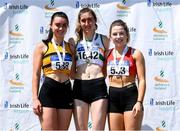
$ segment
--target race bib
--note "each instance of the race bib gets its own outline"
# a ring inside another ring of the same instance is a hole
[[[53,57],[52,55],[50,59],[51,61],[51,68],[54,70],[70,70],[71,68],[72,62],[70,61],[66,61],[60,62],[58,56],[57,55],[53,55]]]
[[[123,66],[109,66],[107,67],[108,71],[108,74],[111,75],[116,75],[129,76],[129,66],[121,65]]]
[[[78,59],[84,59],[82,60],[88,59],[92,59],[90,60],[94,59],[95,59],[95,60],[99,58],[99,51],[93,51],[89,52],[81,51],[79,52],[78,53]]]
[[[66,61],[62,62],[56,61],[52,61],[51,64],[51,68],[54,70],[70,70],[71,68],[72,62]]]

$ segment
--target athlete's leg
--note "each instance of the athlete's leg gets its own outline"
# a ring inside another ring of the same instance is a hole
[[[140,130],[141,129],[141,125],[143,116],[143,111],[139,112],[138,113],[135,118],[134,115],[132,111],[126,111],[125,113],[124,111],[124,115],[125,129],[128,130]]]
[[[58,109],[58,129],[61,130],[68,130],[70,123],[72,115],[72,109]]]
[[[113,130],[111,131],[116,130],[124,130],[125,129],[124,126],[124,115],[120,113],[109,113],[108,115],[108,119],[109,129],[110,131]]]
[[[104,130],[106,120],[107,108],[107,103],[108,105],[107,101],[108,103],[107,99],[100,99],[96,101],[95,101],[91,104],[91,108],[92,122],[92,126],[93,130]]]
[[[43,109],[42,116],[39,117],[41,124],[42,131],[49,130],[57,130],[58,129],[57,118],[57,109],[53,108],[43,107]]]
[[[89,104],[86,103],[80,100],[76,99],[74,101],[74,111],[73,115],[74,113],[74,118],[77,131],[78,130],[86,130],[89,128],[87,127],[88,123],[89,109]]]

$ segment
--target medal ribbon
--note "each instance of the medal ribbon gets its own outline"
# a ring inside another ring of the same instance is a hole
[[[93,47],[92,44],[90,45],[92,46],[88,46],[88,43],[93,43],[94,43],[96,34],[95,33],[91,42],[88,42],[86,40],[84,36],[83,39],[83,43],[86,43],[84,45],[85,53],[87,56],[88,58]]]
[[[62,50],[63,54],[61,58],[61,56],[57,46],[55,43],[55,41],[56,40],[52,39],[52,43],[57,53],[59,60],[59,61],[62,65],[65,57],[65,42],[63,40],[62,45]]]
[[[117,60],[116,51],[115,49],[113,50],[114,62],[115,65],[121,65],[123,61],[124,57],[126,54],[128,50],[128,46],[126,46],[123,51],[121,59],[120,59],[118,64],[116,64],[116,58]]]

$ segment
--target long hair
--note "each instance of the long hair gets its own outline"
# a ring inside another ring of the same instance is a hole
[[[84,8],[80,10],[78,15],[78,19],[75,31],[77,37],[77,41],[79,41],[83,39],[83,31],[80,24],[81,15],[84,13],[89,12],[91,15],[92,13],[92,15],[94,18],[95,22],[97,22],[97,18],[95,13],[92,9],[88,8]],[[95,24],[97,30],[98,25],[97,27],[97,24]]]
[[[50,25],[52,25],[53,22],[55,17],[61,17],[66,19],[67,21],[68,26],[69,24],[69,20],[67,15],[63,12],[55,12],[51,17]],[[43,40],[42,40],[46,45],[51,41],[53,36],[53,32],[51,28],[50,27],[47,39]]]
[[[124,29],[126,33],[127,37],[127,44],[130,40],[130,35],[129,30],[126,23],[120,19],[113,21],[111,25],[110,24],[109,35],[110,37],[111,33],[112,27],[117,26],[122,26]]]

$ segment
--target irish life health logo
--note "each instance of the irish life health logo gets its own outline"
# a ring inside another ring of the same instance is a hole
[[[170,99],[166,100],[167,99],[162,100],[162,98],[156,99],[158,98],[154,99],[156,98],[150,98],[150,104],[149,102],[150,107],[154,109],[155,110],[157,110],[165,112],[171,112],[176,110],[176,105],[177,105],[175,100]]]
[[[100,4],[96,2],[94,3],[89,3],[91,2],[87,3],[83,3],[77,0],[76,2],[75,0],[75,7],[78,8],[100,8]]]
[[[29,54],[25,53],[21,53],[23,54],[9,54],[10,61],[11,60],[12,60],[14,64],[25,64],[29,62]]]
[[[7,100],[5,100],[4,103],[4,109],[9,109],[7,108],[16,109],[23,109],[21,108],[25,109],[29,109],[30,107],[30,105],[29,104],[25,102],[19,103],[11,103]]]
[[[174,60],[175,58],[175,52],[173,50],[167,49],[161,50],[163,49],[154,49],[150,48],[149,50],[148,48],[148,56],[157,58],[157,60],[161,60],[165,61]]]
[[[17,3],[12,4],[8,3],[4,3],[4,9],[9,11],[14,14],[21,14],[19,13],[23,14],[27,14],[28,13],[27,9],[28,11],[29,6],[25,4],[15,4]]]
[[[151,6],[158,8],[163,8],[161,9],[165,8],[169,8],[172,7],[173,4],[172,1],[159,1],[151,0],[147,0],[147,6],[149,7],[153,7]]]

